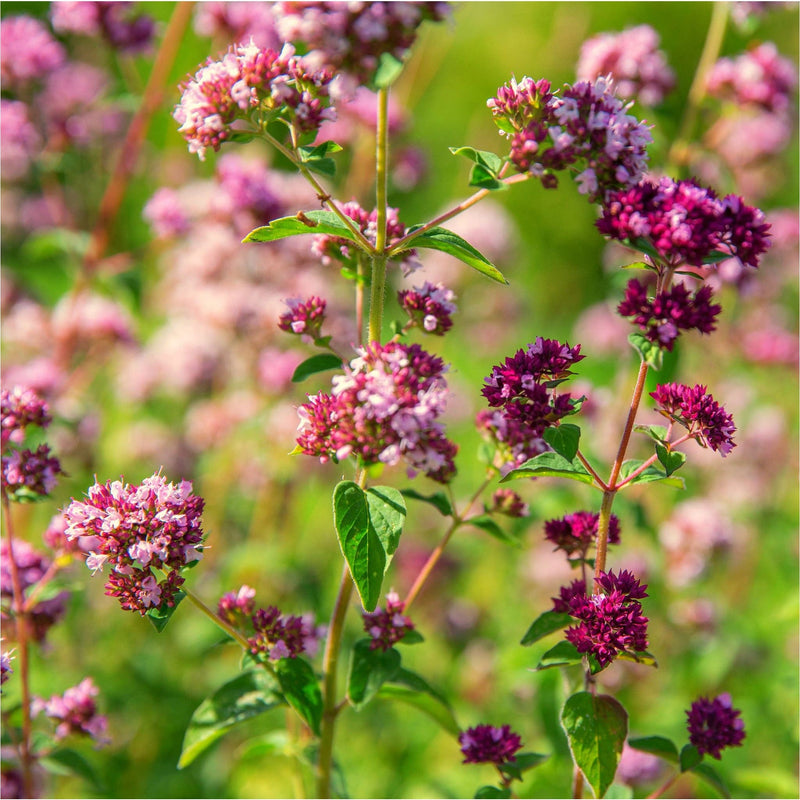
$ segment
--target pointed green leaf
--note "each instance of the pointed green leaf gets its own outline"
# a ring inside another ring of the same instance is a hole
[[[549,755],[530,752],[526,752],[517,754],[512,761],[499,766],[499,770],[505,775],[513,779],[522,781],[524,772],[537,766],[548,759]]]
[[[444,228],[436,227],[425,232],[412,239],[404,249],[414,249],[423,248],[432,249],[447,253],[462,261],[490,279],[503,284],[509,283],[502,274],[486,257],[460,236]],[[416,228],[412,227],[407,233],[413,233]],[[392,252],[393,256],[398,254]]]
[[[363,606],[368,611],[373,611],[378,602],[387,561],[385,549],[370,519],[369,507],[366,494],[358,485],[351,481],[343,481],[336,486],[333,497],[335,525],[341,549],[348,565]]]
[[[98,776],[93,766],[80,752],[67,748],[60,748],[48,752],[46,756],[38,758],[37,763],[50,773],[60,775],[74,775],[83,779],[93,787],[94,791],[102,795],[106,793],[103,789]]]
[[[471,525],[485,531],[494,537],[505,543],[515,547],[521,547],[520,542],[506,532],[488,515],[479,515],[465,520],[465,524]]]
[[[669,476],[663,471],[652,465],[651,465],[627,484],[625,485],[631,485],[652,482],[661,482],[672,487],[681,489],[685,488],[685,481],[680,477]],[[638,469],[644,462],[640,460],[626,460],[621,466],[619,480],[621,482]]]
[[[269,242],[293,236],[307,234],[325,234],[345,238],[352,241],[356,241],[355,236],[347,225],[341,221],[334,212],[314,210],[315,211],[300,212],[295,216],[279,218],[271,221],[268,225],[257,228],[252,231],[243,239],[243,243],[258,242]]]
[[[563,423],[555,427],[546,428],[543,434],[544,439],[556,453],[564,457],[567,461],[572,462],[575,458],[578,450],[581,432],[580,428],[576,425],[567,423]]]
[[[165,606],[154,608],[149,608],[145,615],[150,621],[159,633],[163,631],[179,605],[186,595],[184,591],[178,590],[174,596],[174,606]]]
[[[692,772],[700,777],[726,799],[731,797],[729,789],[716,771],[711,765],[704,763],[700,763],[691,769]]]
[[[639,354],[645,363],[646,363],[655,370],[660,370],[662,366],[664,353],[663,348],[647,339],[640,331],[634,331],[628,335],[628,340],[631,345]]]
[[[237,724],[286,703],[277,691],[273,681],[262,669],[241,674],[218,689],[201,703],[193,713],[185,733],[180,757],[178,763],[178,769],[182,769],[191,763],[200,754]]]
[[[521,641],[521,645],[528,646],[532,644],[551,633],[562,629],[573,623],[574,618],[566,613],[561,613],[551,610],[543,613],[533,622],[524,636]]]
[[[655,441],[663,444],[666,440],[667,433],[668,429],[664,426],[652,425],[635,425],[633,430],[638,433],[642,433]]]
[[[356,709],[360,709],[374,697],[383,684],[396,676],[400,670],[401,662],[401,655],[397,650],[390,648],[385,651],[371,648],[372,639],[362,639],[355,643],[351,657],[347,692],[350,702]]]
[[[404,67],[404,62],[394,56],[390,53],[386,51],[380,54],[379,59],[378,66],[371,80],[372,88],[376,89],[387,88],[398,78]]]
[[[413,489],[408,488],[400,491],[404,497],[428,503],[432,505],[444,516],[453,516],[453,509],[449,499],[444,492],[436,492],[430,495],[424,495]]]
[[[341,359],[337,356],[331,353],[320,353],[310,357],[297,366],[293,374],[291,379],[293,383],[298,383],[303,381],[310,376],[317,373],[333,369],[341,369],[342,365]]]
[[[664,467],[666,475],[669,476],[683,465],[686,460],[686,456],[683,452],[668,450],[664,445],[656,444],[656,452],[659,461]]]
[[[376,486],[367,489],[366,496],[370,521],[387,555],[386,567],[397,548],[406,518],[406,506],[402,493],[393,487],[383,486]]]
[[[603,797],[613,781],[627,734],[628,715],[620,703],[609,695],[593,695],[589,692],[577,692],[566,701],[561,717],[575,763],[581,770],[598,798]]]
[[[497,179],[491,171],[481,164],[474,164],[470,172],[469,181],[470,186],[487,189],[491,191],[503,191],[508,189],[507,184],[502,181]]]
[[[281,691],[287,701],[300,715],[315,734],[319,735],[323,709],[323,701],[318,679],[309,663],[300,657],[280,659],[276,664],[275,668]]]
[[[635,262],[620,267],[623,269],[642,269],[653,270],[656,268],[654,266],[645,262]]]
[[[419,644],[425,641],[424,637],[415,629],[411,629],[404,634],[402,638],[398,642],[398,644],[407,645]]]
[[[449,147],[450,152],[455,155],[460,155],[465,157],[476,164],[483,166],[492,176],[496,178],[504,163],[504,159],[498,155],[490,151],[479,150],[469,146],[464,146],[460,147]]]
[[[538,455],[516,468],[508,472],[500,481],[501,483],[520,478],[552,476],[566,478],[589,484],[593,483],[593,478],[580,461],[576,459],[568,460],[554,452],[546,452]]]
[[[496,799],[501,800],[511,798],[511,791],[510,787],[503,788],[492,785],[486,785],[479,788],[474,796],[477,800],[478,798],[485,799]]]
[[[628,744],[631,748],[657,756],[674,764],[678,764],[679,760],[679,754],[676,746],[669,738],[658,736],[651,736],[649,737],[641,737],[628,740]]]
[[[415,707],[427,714],[447,732],[457,738],[462,731],[456,721],[449,703],[420,676],[413,672],[401,667],[397,674],[380,688],[377,696],[380,698],[398,700]]]
[[[555,667],[568,666],[582,663],[583,657],[577,650],[574,644],[566,640],[562,640],[542,656],[536,667],[537,671]]]
[[[681,749],[679,757],[680,767],[681,772],[685,772],[693,769],[702,762],[703,758],[695,746],[688,744]]]
[[[626,661],[633,662],[649,666],[657,667],[658,665],[654,656],[646,651],[638,651],[634,652],[622,651],[618,653],[617,658]]]

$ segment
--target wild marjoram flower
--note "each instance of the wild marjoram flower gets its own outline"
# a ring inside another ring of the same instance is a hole
[[[143,615],[151,608],[171,607],[176,603],[175,596],[184,579],[179,573],[183,568],[202,557],[203,532],[200,526],[204,500],[192,493],[192,483],[184,481],[177,485],[170,483],[161,475],[155,474],[136,486],[116,481],[90,486],[85,502],[73,500],[64,512],[68,524],[66,535],[70,539],[82,536],[98,536],[98,548],[87,556],[86,563],[94,574],[109,565],[110,572],[106,585],[106,594],[117,597],[123,609],[137,611]]]
[[[744,722],[740,717],[740,711],[733,708],[731,698],[727,692],[713,699],[701,698],[694,702],[686,713],[690,743],[702,754],[708,754],[719,761],[722,748],[733,746],[740,746],[745,737]]]
[[[481,724],[464,730],[459,737],[459,742],[464,759],[462,763],[491,763],[499,766],[514,760],[515,753],[522,747],[521,737],[510,729],[510,724],[497,727],[486,724]]]

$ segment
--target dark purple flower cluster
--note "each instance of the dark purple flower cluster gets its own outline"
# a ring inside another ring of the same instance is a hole
[[[632,322],[645,332],[647,339],[671,351],[680,332],[694,329],[707,334],[716,329],[716,317],[721,311],[721,306],[711,302],[713,293],[711,287],[707,285],[703,286],[692,295],[682,284],[676,284],[670,289],[659,293],[653,298],[649,297],[645,286],[635,278],[627,283],[624,300],[617,306],[617,312],[622,316],[632,318]]]
[[[694,702],[687,712],[689,739],[701,754],[708,754],[719,761],[721,750],[726,747],[740,746],[745,737],[744,722],[740,716],[740,711],[733,708],[731,698],[727,692],[713,699],[701,698]]]
[[[370,645],[371,649],[378,649],[385,651],[404,638],[408,632],[413,630],[414,626],[409,617],[403,615],[405,604],[395,592],[389,592],[386,596],[386,609],[379,608],[370,614],[366,612],[362,614],[364,629],[372,639]]]
[[[325,319],[326,301],[316,296],[312,296],[305,303],[299,298],[291,298],[284,301],[290,310],[280,316],[278,326],[282,330],[286,332],[309,337],[314,341],[321,336],[321,327]]]
[[[345,238],[320,234],[313,237],[312,250],[327,266],[334,261],[341,262],[355,269],[356,265],[355,260],[357,253],[353,248],[352,242]],[[356,222],[356,226],[369,242],[375,245],[377,234],[377,209],[367,213],[355,200],[342,205],[342,212]],[[389,207],[387,211],[386,230],[386,243],[389,248],[406,234],[406,229],[399,219],[397,209]],[[404,274],[408,275],[420,267],[416,251],[412,249],[402,252],[400,264]]]
[[[37,697],[32,700],[31,707],[32,714],[36,715],[43,712],[51,719],[58,722],[55,732],[56,741],[60,741],[71,734],[87,735],[96,741],[97,745],[106,744],[110,741],[106,738],[107,718],[99,714],[94,698],[100,693],[91,678],[85,678],[81,683],[66,690],[62,696],[54,695],[48,701]]]
[[[502,409],[483,409],[476,414],[476,427],[482,435],[495,449],[496,465],[503,474],[530,459],[550,449],[540,434],[520,420],[507,418]]]
[[[514,518],[521,518],[529,516],[530,512],[528,504],[524,502],[518,493],[510,489],[500,488],[493,493],[491,506],[486,510],[490,513],[499,513]]]
[[[675,74],[668,64],[664,53],[658,49],[660,38],[657,32],[648,25],[641,25],[616,33],[601,33],[585,41],[582,46],[576,72],[578,80],[593,80],[599,77],[610,75],[620,96],[629,99],[636,99],[648,106],[658,105],[675,86]]]
[[[668,177],[656,181],[648,179],[631,188],[610,193],[603,204],[602,217],[595,223],[602,234],[635,246],[641,240],[654,250],[671,268],[686,264],[698,267],[703,266],[705,260],[723,253],[735,257],[745,264],[757,267],[761,256],[769,247],[769,227],[759,209],[745,205],[741,198],[731,194],[720,200],[712,189],[703,187],[693,180],[674,181]]]
[[[513,761],[516,753],[522,746],[520,735],[513,732],[508,724],[498,727],[482,724],[464,730],[459,736],[460,749],[464,757],[463,763],[490,763],[500,766],[506,763]]]
[[[557,341],[537,337],[536,341],[506,359],[503,364],[493,367],[491,374],[486,378],[482,392],[491,407],[501,407],[503,416],[512,423],[514,428],[510,433],[515,439],[533,442],[540,439],[544,430],[565,416],[574,413],[576,404],[569,393],[556,394],[553,390],[556,385],[572,374],[569,367],[584,358],[580,354],[580,345],[571,348]]]
[[[2,438],[2,444],[3,450],[10,439],[20,443],[24,429],[30,425],[44,428],[52,421],[47,403],[30,388],[16,386],[10,390],[4,389],[0,393],[0,427]]]
[[[11,559],[12,551],[23,595],[30,595],[42,579],[52,569],[52,561],[23,540],[14,539],[13,550],[5,538],[0,544],[0,594],[5,603],[13,604],[14,596]],[[65,590],[52,597],[38,601],[26,612],[34,639],[39,642],[43,641],[49,629],[63,617],[69,595]],[[15,617],[3,610],[0,614],[5,631],[4,635],[11,638],[16,638],[13,632]]]
[[[137,611],[143,615],[151,608],[173,607],[176,594],[184,580],[179,571],[201,558],[203,536],[201,518],[204,502],[202,498],[192,494],[192,484],[185,480],[176,486],[156,473],[137,486],[116,481],[93,485],[88,491],[85,503],[73,499],[64,512],[67,523],[66,537],[97,536],[98,549],[87,556],[86,565],[95,573],[108,564],[111,570],[106,585],[106,595],[117,597],[123,609]],[[167,575],[161,580],[153,573],[154,568]]]
[[[232,125],[237,120],[247,118],[252,111],[279,111],[298,133],[314,131],[326,120],[335,118],[335,111],[330,104],[329,87],[333,74],[324,70],[314,71],[305,59],[295,56],[292,46],[287,44],[280,53],[270,49],[262,49],[252,43],[234,46],[218,61],[209,60],[182,88],[182,96],[172,115],[180,125],[179,131],[189,143],[189,151],[198,155],[202,161],[209,146],[217,151],[223,142],[230,139],[234,132]]]
[[[457,311],[456,305],[452,302],[455,298],[454,292],[440,283],[434,285],[427,281],[420,287],[415,287],[411,290],[403,290],[398,292],[398,301],[407,314],[414,325],[429,333],[436,335],[444,335],[452,326],[452,320],[451,315]]]
[[[580,620],[580,624],[566,629],[566,639],[573,643],[579,652],[593,655],[601,667],[607,666],[621,652],[641,652],[647,649],[647,618],[642,616],[640,599],[646,597],[646,585],[642,586],[632,573],[623,570],[617,575],[610,571],[601,575],[596,581],[601,593],[587,597],[584,580],[576,580],[568,587],[561,587],[559,598],[553,598],[554,603],[553,610],[560,613],[566,613]]]
[[[387,52],[399,60],[404,60],[416,37],[417,28],[425,20],[439,21],[450,15],[449,4],[444,2],[380,2],[358,3],[323,2],[291,2],[276,2],[274,9],[277,30],[284,40],[304,44],[304,49],[312,51],[311,57],[336,72],[345,72],[358,83],[366,83],[373,77],[381,55]]]
[[[134,53],[147,49],[151,43],[155,32],[155,20],[148,15],[136,13],[132,9],[133,4],[124,2],[88,2],[84,0],[65,0],[51,5],[51,20],[54,30],[60,33],[74,33],[92,37],[102,37],[110,44],[121,51]]]
[[[552,519],[545,522],[545,537],[554,544],[556,549],[562,550],[569,556],[579,552],[580,557],[585,557],[590,546],[596,541],[598,530],[599,513],[587,511],[578,511],[558,519]],[[609,521],[608,544],[618,545],[620,538],[620,529],[618,516],[612,514]]]
[[[706,393],[706,386],[697,384],[693,388],[682,384],[671,383],[657,386],[655,391],[651,393],[662,414],[686,427],[690,435],[703,445],[721,453],[724,458],[736,446],[732,437],[736,430],[732,416],[716,402],[711,394]]]
[[[42,443],[35,452],[28,449],[11,451],[9,455],[2,455],[2,490],[11,497],[18,499],[35,495],[48,496],[56,484],[58,475],[63,473],[59,460],[51,455],[51,451],[48,445]]]
[[[374,342],[359,351],[360,355],[345,368],[345,374],[334,378],[332,393],[313,396],[299,408],[298,446],[303,453],[318,457],[324,462],[330,459],[340,460],[354,455],[364,464],[384,463],[392,466],[403,459],[409,464],[409,473],[423,472],[434,480],[447,483],[455,473],[454,457],[458,447],[445,437],[443,425],[436,420],[444,410],[448,392],[444,375],[446,368],[441,359],[428,353],[416,344],[408,345],[392,341],[384,345]]]
[[[649,128],[627,112],[629,108],[613,92],[611,83],[604,76],[593,82],[581,81],[572,86],[565,85],[562,97],[550,92],[550,83],[545,80],[535,81],[527,77],[518,83],[514,80],[500,88],[496,97],[486,102],[501,132],[511,137],[511,160],[519,172],[529,172],[542,180],[543,185],[549,189],[558,185],[556,172],[567,169],[577,172],[575,179],[581,192],[592,201],[602,200],[609,191],[634,185],[643,177],[647,163],[646,147],[652,140]]]
[[[304,654],[313,657],[317,651],[320,639],[326,628],[315,626],[311,615],[296,616],[282,615],[277,607],[271,606],[265,609],[259,607],[251,618],[254,633],[248,640],[252,654],[265,654],[272,661],[288,658],[295,658]]]

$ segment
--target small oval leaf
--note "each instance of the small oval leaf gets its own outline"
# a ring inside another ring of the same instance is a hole
[[[333,369],[341,369],[342,365],[341,359],[337,356],[331,353],[321,353],[312,356],[299,364],[296,368],[290,380],[294,383],[298,383],[303,381],[310,376],[317,373]]]
[[[543,613],[533,622],[524,636],[521,641],[521,645],[528,646],[532,644],[551,633],[561,630],[574,622],[574,618],[566,613],[560,613],[552,610]]]

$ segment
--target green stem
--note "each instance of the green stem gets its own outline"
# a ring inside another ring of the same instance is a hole
[[[250,651],[250,644],[247,639],[234,628],[210,609],[203,601],[184,585],[181,589],[192,604],[233,639],[248,652]]]

